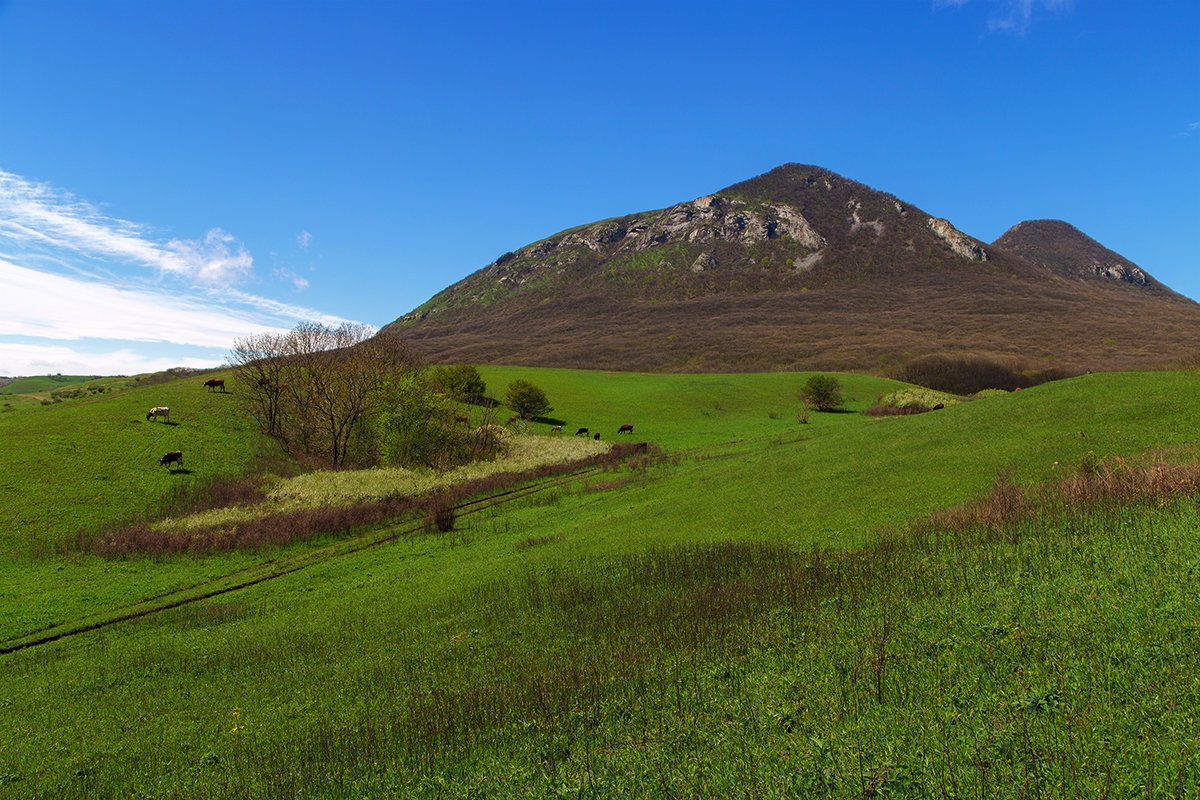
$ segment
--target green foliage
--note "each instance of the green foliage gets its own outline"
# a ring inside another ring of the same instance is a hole
[[[531,419],[535,417],[543,416],[553,410],[544,391],[533,383],[523,379],[516,379],[509,384],[505,395],[505,404],[518,416],[522,419]]]
[[[453,365],[442,365],[431,367],[429,377],[430,383],[459,402],[478,403],[487,395],[487,387],[476,366],[463,363]]]
[[[802,401],[820,411],[832,411],[841,408],[844,402],[840,383],[838,379],[832,376],[823,374],[816,374],[809,377],[800,391],[799,396]]]
[[[919,413],[941,408],[945,408],[963,402],[962,398],[946,393],[920,387],[912,386],[881,395],[876,405],[863,412],[875,416]]]
[[[504,446],[498,438],[489,434],[489,425],[483,424],[472,428],[456,420],[456,409],[448,398],[432,390],[429,384],[415,372],[394,376],[379,389],[373,405],[378,410],[365,422],[373,448],[374,459],[380,466],[425,467],[443,470],[475,461],[494,458]]]
[[[0,473],[5,476],[5,501],[0,504],[0,552],[53,552],[65,546],[77,534],[91,532],[150,511],[182,488],[223,476],[241,475],[257,466],[261,454],[279,452],[232,400],[241,388],[228,376],[231,391],[226,396],[205,391],[197,378],[177,379],[145,390],[108,392],[87,403],[66,402],[3,416],[0,426]],[[156,460],[175,449],[184,452],[184,468],[169,476]],[[150,406],[170,406],[170,423],[145,421],[145,415]]]

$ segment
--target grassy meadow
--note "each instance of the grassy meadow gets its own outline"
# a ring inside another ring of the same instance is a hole
[[[860,413],[905,384],[842,374],[846,413],[806,413],[795,398],[806,374],[659,375],[481,366],[494,398],[516,377],[542,386],[555,409],[523,433],[551,441],[585,426],[611,443],[623,423],[654,448],[621,464],[532,479],[486,502],[460,506],[452,530],[440,532],[415,514],[284,545],[175,555],[100,557],[76,546],[80,536],[168,506],[177,518],[211,480],[283,463],[226,396],[205,392],[194,378],[0,416],[0,546],[0,797],[347,798],[446,797],[1200,797],[1200,511],[1194,411],[1200,401],[1200,372],[1095,374],[987,397],[912,416],[874,417]],[[417,478],[372,471],[272,479],[272,488],[321,505],[355,502]],[[154,460],[169,448],[186,451],[186,470],[171,475]],[[144,422],[150,405],[170,405],[172,425]]]

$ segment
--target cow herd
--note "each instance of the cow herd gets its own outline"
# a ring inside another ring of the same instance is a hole
[[[586,436],[591,435],[596,441],[600,440],[600,433],[590,431],[589,427],[579,427],[574,435],[577,436]],[[620,434],[626,433],[633,434],[633,424],[623,424],[619,426],[617,433]],[[557,433],[562,431],[562,426],[558,425],[551,429],[551,433]]]
[[[170,424],[170,407],[156,406],[149,409],[146,414],[146,421],[156,421],[160,420]],[[169,471],[173,471],[170,466],[177,463],[181,469],[183,465],[183,451],[171,451],[166,453],[158,460],[158,464],[167,467]],[[225,379],[210,378],[204,382],[203,386],[212,392],[218,389],[222,392],[226,392]]]
[[[579,427],[574,435],[577,436],[592,436],[596,441],[600,440],[600,433],[590,431],[589,427]],[[617,433],[622,434],[627,433],[632,435],[633,431],[633,424],[623,424],[619,426]],[[555,434],[563,432],[563,425],[555,425],[550,428],[550,433]],[[515,416],[511,416],[506,420],[505,425],[511,425],[519,421],[519,417]],[[456,417],[456,420],[465,419]]]

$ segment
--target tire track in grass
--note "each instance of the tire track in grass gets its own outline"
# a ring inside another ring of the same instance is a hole
[[[244,589],[349,555],[392,542],[425,530],[426,526],[422,523],[370,541],[340,542],[319,550],[311,551],[289,558],[264,562],[261,566],[278,568],[229,586],[215,588],[198,595],[182,597],[145,608],[137,607],[224,581],[255,568],[245,568],[170,592],[163,593],[116,609],[135,609],[125,613],[52,633],[44,633],[48,628],[8,638],[6,646],[0,647],[0,656],[83,634],[123,622],[141,618]],[[602,471],[604,467],[597,466],[496,493],[455,505],[456,517],[477,513],[539,493],[584,476]]]

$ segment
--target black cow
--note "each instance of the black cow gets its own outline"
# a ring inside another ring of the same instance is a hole
[[[589,433],[589,429],[586,427],[581,427],[576,431],[575,436],[586,435]]]
[[[182,468],[183,464],[183,455],[181,451],[172,451],[167,453],[159,459],[158,463],[161,465],[166,466],[170,469],[170,465],[177,462]]]

